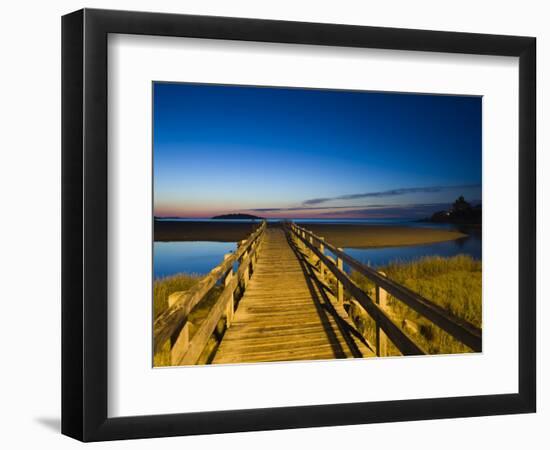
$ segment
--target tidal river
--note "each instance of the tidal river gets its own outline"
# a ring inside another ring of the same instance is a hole
[[[473,227],[400,221],[399,225],[409,224],[416,227],[433,227],[449,229],[455,229],[467,234],[469,236],[455,240],[431,244],[365,249],[345,248],[346,253],[358,260],[375,267],[385,265],[393,261],[401,261],[406,262],[413,261],[425,256],[432,256],[436,255],[447,257],[463,254],[469,255],[476,259],[481,259],[482,253],[482,246],[481,229]],[[154,278],[159,278],[182,272],[198,274],[206,274],[222,261],[225,254],[235,250],[236,243],[204,241],[194,242],[154,242],[153,252],[154,272]]]

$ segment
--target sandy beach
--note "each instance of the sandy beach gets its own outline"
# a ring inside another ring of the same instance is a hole
[[[338,247],[369,248],[425,244],[452,240],[465,237],[463,233],[438,229],[391,226],[345,224],[310,224],[302,223],[301,225]],[[245,239],[260,223],[222,222],[197,222],[155,221],[155,241],[202,241],[235,242]]]
[[[367,248],[413,245],[425,244],[452,240],[467,236],[465,234],[458,232],[439,229],[396,226],[332,224],[299,224],[320,237],[324,237],[326,241],[338,247]]]

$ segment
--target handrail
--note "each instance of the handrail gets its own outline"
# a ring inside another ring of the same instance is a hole
[[[243,258],[235,276],[230,269],[225,281],[225,287],[206,317],[200,324],[198,329],[189,343],[188,341],[183,351],[176,351],[175,360],[175,364],[182,365],[189,365],[196,364],[215,328],[225,312],[227,329],[230,327],[235,307],[234,300],[234,293],[240,281],[245,280],[249,277],[249,266],[256,257],[260,235],[251,245]]]
[[[410,337],[394,323],[382,308],[378,305],[359,287],[329,258],[294,229],[291,224],[291,230],[301,241],[306,246],[317,256],[343,286],[367,312],[375,321],[389,338],[397,347],[402,354],[407,356],[414,355],[423,355],[427,353]]]
[[[185,324],[190,313],[193,309],[215,285],[218,281],[230,271],[235,263],[244,255],[245,255],[261,236],[266,227],[265,220],[248,238],[237,250],[216,267],[198,283],[194,286],[180,295],[180,297],[165,311],[155,320],[153,328],[154,350],[155,354],[161,349],[165,342],[180,330]],[[224,290],[228,290],[231,286],[236,287],[231,284],[227,286]]]
[[[308,230],[291,222],[291,229],[305,244],[310,244],[299,232],[303,233],[341,259],[354,269],[368,278],[376,285],[381,287],[398,300],[405,304],[429,320],[459,341],[479,353],[482,348],[481,330],[470,323],[451,314],[439,306],[405,287],[382,275],[373,269],[361,263]],[[326,256],[320,252],[323,257],[323,264],[328,265]],[[335,276],[337,275],[331,270]]]

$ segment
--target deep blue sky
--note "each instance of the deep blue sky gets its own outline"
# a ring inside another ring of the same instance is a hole
[[[481,198],[481,97],[472,97],[275,88],[158,83],[154,83],[154,164],[155,214],[161,216],[203,217],[232,212],[247,212],[269,217],[418,217],[446,207],[460,194],[477,203]]]

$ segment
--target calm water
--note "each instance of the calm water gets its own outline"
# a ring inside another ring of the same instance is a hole
[[[154,278],[162,277],[181,272],[200,274],[205,274],[209,272],[223,260],[224,255],[236,249],[236,243],[201,241],[193,242],[154,242],[153,255]]]
[[[332,219],[306,218],[304,219],[292,219],[293,222],[298,223],[336,224],[355,224],[388,225],[426,226],[447,227],[451,227],[454,225],[426,223],[416,221],[412,219]],[[238,223],[260,223],[262,219],[219,219],[197,218],[157,218],[154,220],[161,221],[189,222]],[[288,219],[267,219],[267,223],[279,223]]]
[[[469,236],[456,240],[439,243],[409,246],[366,249],[346,248],[345,250],[349,255],[362,262],[374,266],[381,266],[393,261],[412,261],[425,256],[437,255],[447,257],[463,254],[469,255],[476,259],[481,259],[482,253],[482,247],[481,230],[474,228],[449,224],[443,224],[425,223],[408,220],[354,220],[304,220],[295,222],[338,223],[360,223],[439,228],[461,231]],[[206,274],[222,261],[224,255],[236,249],[236,243],[202,241],[198,242],[154,242],[154,278],[162,277],[181,272],[201,274]],[[192,221],[194,219],[181,219]]]
[[[372,249],[365,249],[345,248],[346,253],[359,261],[372,266],[382,266],[394,261],[401,261],[406,262],[413,261],[426,256],[434,256],[451,257],[460,254],[466,254],[471,256],[476,259],[481,259],[481,236],[470,235],[470,236],[452,241],[443,242],[431,244],[397,247],[391,247]]]

